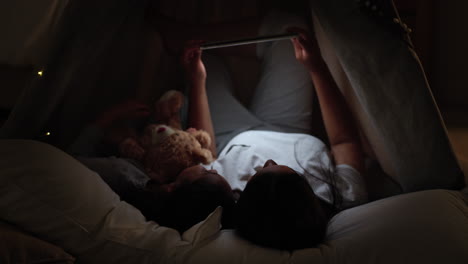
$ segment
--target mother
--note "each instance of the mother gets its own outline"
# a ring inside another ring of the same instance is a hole
[[[220,38],[224,31],[233,36],[247,32],[262,35],[281,33],[287,29],[298,34],[291,42],[284,41],[230,49],[217,53],[236,52],[256,56],[262,61],[262,73],[250,106],[246,108],[234,98],[229,74],[220,60],[209,54],[203,56],[199,46],[201,42],[191,42],[191,46],[184,51],[183,59],[190,83],[189,126],[208,131],[217,144],[219,152],[218,159],[204,169],[199,166],[186,169],[182,174],[189,174],[193,177],[203,177],[208,174],[213,178],[225,178],[234,190],[243,191],[238,201],[235,222],[238,233],[246,239],[263,246],[290,250],[315,246],[324,238],[327,222],[337,210],[367,202],[367,195],[361,174],[364,172],[363,157],[357,130],[346,103],[321,56],[315,38],[302,28],[306,26],[296,17],[273,12],[261,21],[204,28],[170,27],[165,37],[170,43],[173,31],[179,35],[206,38]],[[314,86],[318,98],[329,142],[331,154],[320,140],[312,136],[311,119]],[[171,185],[177,186],[177,181]]]

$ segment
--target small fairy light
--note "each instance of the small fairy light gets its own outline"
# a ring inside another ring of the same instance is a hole
[[[50,136],[52,134],[50,132],[46,132],[45,134],[46,136]]]
[[[43,76],[43,70],[41,70],[37,72],[37,75],[41,77]]]

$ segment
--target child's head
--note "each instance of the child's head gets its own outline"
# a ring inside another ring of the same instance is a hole
[[[165,224],[174,228],[182,232],[186,230],[195,224],[203,220],[219,206],[223,206],[222,224],[223,228],[232,228],[232,217],[235,205],[235,201],[233,193],[230,186],[225,179],[214,171],[208,170],[199,165],[188,168],[183,171],[178,177],[170,192],[170,198],[168,199],[163,211],[164,216],[161,220],[161,224]]]
[[[175,181],[167,184],[156,184],[149,187],[150,191],[146,191],[144,195],[137,196],[136,207],[141,210],[148,220],[153,220],[161,225],[173,228],[182,233],[192,226],[203,220],[219,206],[223,206],[223,211],[222,224],[224,228],[228,228],[232,227],[232,219],[235,203],[235,199],[229,184],[219,175],[214,171],[207,170],[198,165],[188,168],[178,175]]]
[[[238,201],[235,221],[236,229],[239,235],[252,242],[261,246],[285,250],[299,249],[317,246],[324,239],[328,218],[308,182],[301,176],[289,167],[277,165],[272,161],[268,161],[263,169],[259,171],[251,178]]]

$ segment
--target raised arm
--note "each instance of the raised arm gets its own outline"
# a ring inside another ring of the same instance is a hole
[[[182,64],[185,70],[187,80],[190,86],[189,99],[189,112],[188,119],[189,127],[197,129],[205,130],[210,136],[212,144],[210,146],[210,150],[215,158],[216,156],[216,148],[213,125],[209,108],[208,99],[206,91],[206,71],[203,63],[201,59],[202,52],[200,48],[201,41],[191,41],[184,49],[182,57]]]
[[[303,29],[297,28],[290,28],[291,31],[299,33],[298,37],[292,40],[295,50],[296,58],[308,69],[316,90],[323,118],[326,131],[329,139],[334,160],[336,165],[343,164],[350,165],[361,173],[364,173],[363,155],[358,132],[352,115],[346,102],[323,59],[319,50],[316,39]]]

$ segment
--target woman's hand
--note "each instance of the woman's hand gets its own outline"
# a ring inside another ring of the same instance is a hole
[[[309,72],[315,72],[323,70],[326,66],[321,54],[316,38],[310,34],[305,30],[301,28],[296,27],[288,28],[288,32],[297,33],[299,37],[292,38],[292,42],[294,47],[296,59],[300,62],[306,67]]]
[[[204,84],[206,77],[206,72],[205,67],[201,59],[202,52],[200,46],[204,41],[197,40],[193,40],[188,42],[183,51],[181,60],[186,74],[187,79],[189,80],[192,85],[197,85]]]
[[[322,57],[315,37],[304,30],[300,28],[291,28],[287,31],[298,33],[298,37],[292,39],[297,60],[301,62],[308,70],[311,76],[318,99],[325,127],[333,155],[333,158],[336,165],[345,164],[349,165],[360,172],[364,172],[364,167],[363,157],[358,130],[355,121],[344,97],[333,78]]]
[[[149,116],[150,112],[149,107],[145,104],[139,102],[135,100],[128,100],[111,108],[99,115],[95,122],[96,125],[103,129],[108,129],[115,121],[134,120]]]

